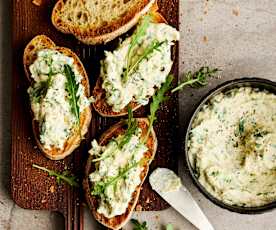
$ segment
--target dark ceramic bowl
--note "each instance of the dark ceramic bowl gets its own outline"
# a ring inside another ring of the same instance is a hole
[[[257,88],[261,90],[266,90],[272,93],[276,94],[276,83],[269,80],[258,78],[243,78],[229,81],[220,85],[207,94],[201,101],[194,112],[191,118],[186,132],[185,141],[185,157],[186,161],[189,171],[194,183],[205,196],[214,203],[219,206],[225,209],[235,212],[245,214],[255,214],[262,213],[265,211],[270,210],[276,207],[276,200],[273,202],[263,206],[253,207],[244,207],[232,205],[227,204],[216,198],[212,195],[205,189],[203,185],[201,185],[196,176],[195,172],[190,163],[188,153],[188,148],[187,144],[189,139],[189,134],[192,127],[193,122],[199,111],[202,109],[203,105],[207,103],[211,98],[220,93],[224,93],[232,89],[242,87],[248,87]]]

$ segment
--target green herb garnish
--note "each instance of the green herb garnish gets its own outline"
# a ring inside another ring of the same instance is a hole
[[[219,171],[214,171],[211,173],[212,174],[210,175],[215,177],[219,175]]]
[[[35,100],[35,102],[40,102],[46,95],[49,88],[52,84],[52,73],[50,72],[48,76],[47,80],[39,82],[36,87],[34,87],[31,93],[31,95]]]
[[[124,145],[128,143],[133,135],[134,135],[138,127],[137,121],[134,117],[133,119],[133,112],[129,105],[128,107],[128,118],[127,129],[124,135],[122,140],[120,142],[118,146],[120,150],[121,149],[122,149]]]
[[[239,133],[241,136],[244,132],[245,128],[244,129],[245,120],[244,119],[240,119],[239,124]]]
[[[148,28],[152,17],[150,16],[152,15],[146,15],[142,20],[138,26],[134,34],[132,35],[130,44],[127,55],[127,65],[125,70],[123,74],[123,81],[126,82],[130,73],[131,68],[132,70],[136,67],[133,68],[133,63],[132,65],[131,60],[133,56],[134,48],[140,43],[143,36],[145,36],[147,28]]]
[[[149,46],[145,49],[143,54],[139,56],[139,57],[134,63],[129,66],[128,71],[127,69],[124,73],[124,77],[123,81],[126,82],[128,78],[128,77],[137,67],[143,60],[148,58],[150,54],[151,54],[156,50],[160,51],[160,49],[161,45],[165,43],[165,41],[160,42],[157,40],[155,40],[151,42]]]
[[[77,81],[76,83],[75,75],[70,66],[66,64],[64,66],[64,72],[67,79],[66,85],[65,86],[67,91],[69,95],[69,102],[71,107],[71,111],[77,120],[77,123],[79,127],[80,125],[80,110],[78,102],[79,100],[79,96],[77,95],[78,87],[79,87]]]
[[[167,224],[166,229],[167,230],[173,230],[174,229],[172,224]]]
[[[118,148],[120,149],[124,148],[122,147],[127,144],[130,140],[132,136],[133,135],[134,135],[138,127],[137,119],[133,118],[133,113],[132,109],[128,106],[128,114],[127,129],[123,135],[121,140],[118,144]],[[102,154],[101,156],[92,160],[92,162],[95,162],[100,161],[109,157],[110,157],[110,154]],[[114,139],[110,140],[118,142]]]
[[[169,98],[164,94],[171,88],[171,84],[173,80],[173,75],[168,75],[166,81],[156,93],[157,94],[153,95],[151,104],[150,105],[150,115],[148,116],[149,122],[149,127],[146,135],[143,141],[144,144],[147,140],[153,127],[154,121],[157,119],[156,114],[156,113],[159,108],[161,103],[167,100]]]
[[[69,176],[69,172],[66,170],[61,174],[56,172],[52,170],[50,170],[44,167],[33,164],[32,167],[39,169],[48,173],[49,176],[55,176],[58,184],[62,181],[60,180],[62,180],[68,184],[73,187],[79,187],[79,185],[76,180],[76,177],[74,176]]]
[[[141,223],[137,220],[135,219],[131,219],[131,222],[134,226],[133,230],[148,230],[147,224],[145,220],[143,223]]]
[[[130,164],[123,168],[119,170],[119,174],[116,176],[107,178],[105,181],[100,181],[95,183],[91,192],[91,194],[95,196],[99,196],[104,193],[108,186],[112,185],[115,186],[119,180],[123,178],[128,174],[130,170],[136,167],[141,164],[143,164],[144,160],[143,160]]]
[[[185,79],[182,83],[181,83],[175,88],[171,91],[173,93],[180,90],[184,87],[188,85],[189,85],[196,88],[204,86],[208,84],[208,78],[212,77],[220,70],[216,68],[215,69],[211,69],[208,67],[201,67],[199,70],[193,73],[190,71],[186,74],[184,75]]]

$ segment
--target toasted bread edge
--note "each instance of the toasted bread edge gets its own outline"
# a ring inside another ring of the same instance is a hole
[[[150,0],[146,1],[145,6],[141,9],[134,9],[133,12],[130,12],[122,18],[116,21],[111,25],[108,25],[107,28],[98,29],[94,31],[90,28],[83,29],[71,27],[67,25],[58,17],[58,13],[62,8],[64,4],[63,0],[59,0],[55,5],[52,12],[52,18],[51,16],[52,23],[56,28],[58,30],[66,34],[73,34],[77,39],[86,44],[91,45],[106,43],[112,40],[131,29],[138,21],[140,17],[147,13],[156,3],[156,0]]]

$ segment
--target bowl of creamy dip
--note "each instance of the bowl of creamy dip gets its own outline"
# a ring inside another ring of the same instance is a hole
[[[276,83],[268,80],[256,78],[243,78],[224,83],[212,91],[202,100],[192,116],[187,130],[185,144],[186,160],[191,175],[195,183],[204,195],[216,204],[229,210],[241,213],[258,213],[276,207]]]

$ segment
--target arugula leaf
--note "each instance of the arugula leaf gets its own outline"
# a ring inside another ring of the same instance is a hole
[[[145,220],[143,223],[141,223],[137,220],[135,219],[131,219],[131,222],[134,226],[133,230],[148,230],[147,224]]]
[[[46,95],[48,90],[52,83],[52,75],[53,75],[51,71],[48,76],[47,80],[39,82],[36,86],[37,87],[34,87],[31,93],[31,95],[35,100],[36,102],[40,102],[42,98],[43,99]]]
[[[128,126],[126,131],[124,135],[122,140],[121,141],[118,146],[120,150],[121,149],[122,149],[124,145],[128,143],[130,140],[132,136],[133,135],[134,135],[138,127],[137,121],[134,117],[133,119],[133,112],[129,105],[128,107]]]
[[[71,107],[71,111],[74,115],[76,117],[78,126],[80,126],[80,110],[78,102],[79,100],[79,96],[77,96],[78,87],[79,87],[75,79],[75,75],[71,68],[68,64],[65,64],[64,67],[64,72],[67,79],[66,88],[67,91],[69,95],[69,102]]]
[[[166,229],[167,230],[173,230],[174,229],[172,224],[167,224]]]
[[[95,196],[100,196],[102,193],[103,195],[105,191],[108,186],[113,185],[115,186],[119,180],[123,178],[128,174],[130,170],[136,167],[141,164],[143,164],[144,160],[143,158],[142,160],[128,165],[120,170],[119,169],[119,174],[116,176],[107,178],[105,181],[100,181],[95,183],[91,192],[91,194]]]
[[[128,107],[128,114],[127,129],[123,135],[122,139],[118,144],[118,148],[121,149],[122,149],[124,145],[125,145],[129,142],[131,138],[135,133],[138,127],[137,119],[133,118],[133,112],[129,105]],[[101,156],[92,160],[92,162],[97,162],[107,158],[110,157],[110,154],[102,154]],[[114,138],[113,141],[115,141]]]
[[[152,17],[151,15],[147,15],[145,16],[144,16],[137,28],[133,35],[132,35],[130,44],[127,55],[127,64],[126,69],[123,74],[123,81],[126,82],[128,78],[130,67],[131,69],[131,61],[134,49],[141,41],[141,39],[144,35],[145,36],[147,28],[148,28]]]
[[[32,164],[32,167],[39,169],[48,173],[49,176],[55,176],[58,184],[60,184],[61,180],[62,180],[68,184],[73,187],[79,187],[79,185],[76,181],[76,177],[74,176],[68,176],[69,172],[67,171],[65,171],[61,174],[56,172],[52,170],[50,170],[44,167],[34,164]]]
[[[148,58],[148,56],[154,52],[156,50],[160,51],[160,49],[159,49],[166,41],[159,42],[158,40],[153,40],[148,47],[146,47],[143,54],[139,56],[135,63],[131,64],[128,69],[124,72],[124,77],[123,81],[126,82],[128,78],[128,77],[137,67],[143,60]]]
[[[184,76],[186,79],[175,88],[171,91],[173,93],[180,90],[185,86],[190,85],[191,87],[195,87],[198,88],[204,86],[208,84],[208,78],[212,77],[220,70],[216,68],[215,69],[211,69],[208,67],[201,67],[200,69],[193,73],[190,71],[186,74]]]
[[[153,95],[151,104],[150,105],[150,115],[148,116],[149,122],[149,127],[146,135],[143,141],[144,144],[147,140],[152,130],[153,125],[155,120],[157,119],[156,114],[156,113],[159,108],[160,104],[168,99],[168,97],[164,94],[171,88],[171,84],[173,80],[173,75],[168,75],[166,81],[156,93],[157,94]]]

